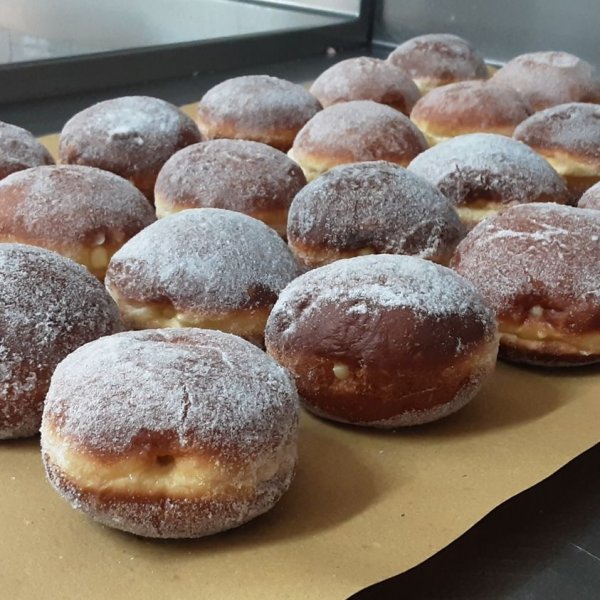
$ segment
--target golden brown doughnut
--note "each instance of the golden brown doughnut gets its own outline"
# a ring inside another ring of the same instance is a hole
[[[290,208],[288,224],[288,243],[299,261],[309,267],[316,267],[344,258],[368,254],[407,254],[447,264],[457,244],[464,235],[464,229],[456,212],[445,197],[431,184],[398,165],[381,161],[343,165],[332,169],[303,188],[294,199]]]
[[[404,42],[391,52],[387,59],[391,63],[405,71],[413,80],[423,95],[436,87],[465,80],[480,79],[488,79],[488,69],[483,58],[469,42],[457,36],[450,34],[427,34],[412,38]]]
[[[184,209],[208,207],[220,208],[242,212],[262,221],[274,229],[281,235],[285,235],[288,209],[295,194],[307,183],[299,166],[282,152],[267,145],[251,141],[222,139],[195,144],[180,151],[168,160],[159,174],[155,189],[155,204],[158,218]]]
[[[28,131],[19,127],[0,121],[0,180],[4,178],[12,173],[35,166],[54,164],[54,160],[46,148]]]
[[[565,180],[573,197],[579,199],[584,191],[600,180],[600,104],[569,103],[552,107],[536,113],[519,125],[514,133],[514,138],[527,144],[544,157]]]
[[[459,409],[472,399],[495,366],[498,344],[494,315],[471,284],[448,268],[415,257],[391,255],[379,255],[346,259],[312,270],[293,281],[281,294],[268,320],[266,331],[266,345],[268,352],[295,375],[301,400],[310,411],[336,421],[386,428],[424,423],[441,418]]]
[[[262,142],[283,151],[289,150],[297,133],[321,108],[319,101],[300,85],[281,79],[265,75],[253,75],[233,78],[222,82],[209,90],[199,102],[196,122],[204,137],[209,140],[221,138],[242,139]]]
[[[427,148],[427,144],[422,134],[406,116],[388,106],[367,100],[348,102],[332,105],[318,113],[300,130],[288,155],[302,167],[308,181],[312,180],[335,166],[348,163],[383,160],[405,166],[418,154]]]
[[[99,279],[103,279],[111,256],[130,238],[155,220],[153,209],[141,192],[127,181],[109,172],[91,167],[70,165],[56,166],[41,166],[14,173],[0,182],[0,242],[18,242],[47,248],[65,256],[85,266]]]
[[[66,356],[78,347],[101,336],[119,332],[122,327],[117,308],[98,280],[78,264],[53,252],[40,248],[19,244],[1,243],[0,251],[0,439],[24,437],[37,433],[41,420],[43,402],[55,367]]]
[[[455,206],[462,221],[467,227],[471,227],[481,220],[513,205],[532,202],[546,202],[569,203],[570,195],[563,180],[546,161],[525,144],[507,137],[493,134],[477,133],[452,138],[433,147],[414,159],[408,169],[424,178],[437,187]]]
[[[507,63],[495,73],[492,80],[496,83],[514,87],[536,112],[552,106],[572,102],[600,102],[600,79],[596,70],[592,65],[573,55],[565,52],[551,51],[524,54],[516,57]]]
[[[487,81],[465,81],[439,87],[432,90],[417,102],[411,113],[410,118],[424,134],[431,146],[449,138],[470,133],[483,132],[512,136],[515,126],[532,114],[532,110],[514,89]]]
[[[114,173],[130,181],[151,201],[157,175],[164,163],[177,151],[202,139],[194,121],[173,105],[157,98],[141,96],[129,96],[107,100],[96,104],[76,114],[65,124],[60,137],[59,146],[60,162],[68,164],[76,164],[97,167]]]
[[[500,356],[517,362],[553,366],[566,366],[600,362],[600,212],[555,204],[529,204],[514,207],[479,224],[459,245],[451,264],[462,275],[474,283],[488,303],[497,312],[500,334]]]
[[[421,95],[418,88],[409,76],[396,66],[386,61],[370,57],[359,57],[344,60],[327,69],[313,82],[310,91],[319,101],[324,108],[333,104],[355,100],[369,100],[388,105],[407,115]]]
[[[71,354],[56,369],[45,404],[41,439],[43,459],[49,481],[73,506],[103,524],[143,536],[165,538],[199,537],[236,527],[269,510],[289,487],[295,468],[297,452],[298,398],[291,376],[262,351],[234,335],[195,329],[169,329],[126,333],[100,339]]]
[[[183,211],[157,221],[130,240],[112,257],[106,276],[106,286],[120,308],[126,322],[134,329],[177,327],[199,327],[235,333],[261,346],[267,317],[280,292],[300,271],[290,251],[279,235],[260,221],[238,212],[209,208],[202,208]]]
[[[578,202],[578,206],[582,208],[600,209],[600,183],[597,183],[586,191],[582,196]]]

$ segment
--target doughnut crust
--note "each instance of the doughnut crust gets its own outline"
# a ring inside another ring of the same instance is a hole
[[[579,198],[585,190],[600,180],[600,105],[585,103],[568,103],[549,108],[534,114],[518,126],[514,133],[514,138],[527,144],[544,157],[565,180],[574,198]]]
[[[71,165],[56,166],[41,166],[14,173],[0,182],[0,242],[17,242],[44,247],[59,253],[85,266],[99,279],[103,279],[111,256],[126,241],[155,220],[154,211],[144,196],[129,182],[109,172],[90,167]]]
[[[120,331],[122,327],[117,308],[98,280],[76,263],[48,250],[20,244],[2,243],[0,247],[0,373],[0,440],[35,435],[39,429],[43,403],[55,366],[67,355],[80,346],[99,337]]]
[[[496,311],[501,335],[500,356],[518,362],[551,366],[566,366],[592,363],[600,361],[600,212],[553,204],[531,204],[514,207],[478,225],[459,245],[451,264],[461,274],[474,283],[490,306]]]
[[[339,259],[368,254],[408,254],[442,263],[448,263],[456,245],[465,232],[456,212],[445,197],[432,185],[398,165],[381,161],[344,165],[334,168],[308,185],[295,197],[290,210],[288,224],[288,243],[298,259],[307,267],[317,267]]]
[[[209,140],[221,138],[242,139],[260,142],[288,152],[297,133],[307,121],[313,117],[321,108],[319,101],[300,85],[278,78],[265,75],[253,75],[233,78],[222,82],[209,90],[199,102],[196,122],[204,137]]]
[[[405,166],[417,155],[428,147],[422,134],[406,116],[390,107],[368,100],[347,102],[333,105],[326,108],[313,117],[299,132],[288,155],[301,166],[309,182],[335,166],[348,163],[383,160]]]
[[[507,137],[493,134],[469,134],[450,139],[433,147],[414,159],[408,169],[424,178],[434,185],[454,204],[463,223],[470,228],[481,220],[516,204],[535,202],[569,203],[570,195],[563,180],[546,161],[526,145]]]
[[[260,350],[236,336],[197,329],[166,329],[118,334],[84,346],[63,361],[54,374],[45,405],[42,428],[42,455],[48,478],[57,491],[75,507],[102,524],[143,536],[165,538],[201,537],[240,525],[269,510],[289,487],[294,473],[297,453],[298,396],[290,375]]]
[[[582,208],[596,209],[600,209],[600,183],[597,183],[586,191],[582,196],[578,202],[578,206]]]
[[[445,267],[414,257],[390,255],[379,255],[346,259],[308,272],[294,281],[283,291],[268,320],[266,331],[266,350],[294,374],[301,399],[308,410],[335,421],[386,428],[424,423],[438,419],[459,409],[471,400],[495,365],[498,343],[494,316],[472,284]]]
[[[65,164],[76,164],[97,167],[117,174],[133,183],[148,199],[152,200],[156,178],[163,164],[177,151],[191,144],[201,141],[201,136],[193,120],[173,105],[157,98],[141,96],[127,96],[104,101],[87,108],[73,116],[65,125],[61,133],[59,144],[60,161]]]
[[[327,69],[313,82],[310,91],[320,102],[324,108],[333,104],[355,100],[370,100],[390,106],[403,113],[409,115],[415,103],[421,96],[419,90],[410,77],[399,68],[389,62],[370,57],[359,57],[344,60]]]
[[[22,128],[0,121],[0,180],[13,173],[25,169],[42,165],[50,165],[54,164],[54,160],[46,148],[28,131]]]
[[[391,63],[405,71],[413,80],[421,92],[425,94],[436,87],[465,80],[484,79],[488,78],[488,69],[483,58],[468,41],[451,34],[427,34],[412,38],[403,43],[391,52],[387,59]]]
[[[195,144],[178,152],[169,159],[159,174],[155,190],[155,204],[158,217],[162,217],[184,209],[209,207],[233,210],[247,214],[266,223],[281,235],[285,235],[288,209],[295,194],[307,183],[299,166],[282,152],[264,144],[250,141],[222,139]]]
[[[425,135],[430,146],[455,136],[479,132],[493,133],[510,137],[518,124],[532,114],[532,110],[514,89],[487,81],[465,81],[439,87],[432,90],[417,102],[411,113],[410,118]]]
[[[279,235],[261,222],[241,213],[221,209],[203,208],[183,211],[158,221],[130,240],[112,258],[106,275],[106,287],[119,306],[126,322],[134,329],[177,327],[199,327],[231,332],[261,345],[266,319],[281,290],[300,272],[290,251]]]

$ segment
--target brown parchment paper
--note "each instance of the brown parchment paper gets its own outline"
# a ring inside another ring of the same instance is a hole
[[[342,599],[366,586],[409,569],[445,547],[503,501],[537,483],[600,441],[600,368],[548,371],[500,365],[477,398],[460,412],[438,423],[394,432],[371,431],[329,424],[306,414],[302,418],[298,474],[288,493],[271,512],[236,530],[195,541],[149,541],[99,526],[69,507],[47,484],[39,458],[39,439],[0,443],[0,514],[3,532],[0,547],[0,579],[4,597],[14,599],[47,598],[128,599],[298,599],[317,600]]]

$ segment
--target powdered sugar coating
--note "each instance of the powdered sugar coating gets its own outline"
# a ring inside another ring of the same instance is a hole
[[[583,194],[578,203],[579,208],[600,209],[600,182],[590,188]]]
[[[0,439],[34,434],[39,426],[43,401],[53,369],[65,356],[84,343],[122,329],[117,307],[99,282],[86,269],[59,255],[43,249],[19,244],[0,244],[0,370]]]
[[[22,128],[0,121],[0,180],[13,172],[40,165],[49,165],[55,163],[47,149],[28,131]]]
[[[545,160],[525,144],[501,135],[477,133],[456,137],[438,144],[415,158],[408,167],[410,171],[424,178],[434,185],[457,206],[468,204],[470,200],[488,199],[504,204],[548,201],[565,202],[569,199],[565,183]]]
[[[298,268],[290,251],[277,233],[259,221],[241,213],[221,209],[202,208],[186,210],[157,221],[127,242],[111,259],[106,278],[107,287],[116,289],[121,297],[140,302],[170,302],[176,310],[220,313],[224,311],[272,305],[280,291],[298,274]]]

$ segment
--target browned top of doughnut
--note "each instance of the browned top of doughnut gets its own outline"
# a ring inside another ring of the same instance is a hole
[[[541,110],[548,107],[569,102],[600,102],[600,79],[596,70],[592,65],[573,55],[565,52],[550,51],[525,54],[515,57],[494,74],[493,81],[513,87],[529,102],[535,111]]]
[[[173,105],[158,98],[139,96],[128,96],[108,100],[98,103],[76,114],[65,125],[60,135],[59,150],[61,162],[95,166],[118,174],[126,178],[136,177],[148,173],[157,173],[168,158],[178,150],[202,139],[194,121]]]
[[[290,251],[277,233],[260,221],[239,212],[210,208],[186,210],[160,220],[140,232],[113,255],[107,271],[106,286],[118,290],[119,296],[138,302],[169,303],[178,310],[221,313],[239,309],[249,309],[269,307],[274,303],[279,293],[298,273],[298,268]]]
[[[239,337],[215,331],[187,328],[128,332],[104,338],[82,347],[62,362],[57,368],[45,403],[43,429],[51,427],[67,446],[98,456],[122,458],[132,454],[153,457],[168,452],[181,454],[190,453],[217,454],[224,461],[247,462],[286,443],[295,435],[298,419],[298,401],[296,389],[287,371],[259,349]]]
[[[338,360],[351,366],[391,370],[402,364],[404,368],[425,369],[466,357],[481,344],[492,340],[496,330],[494,316],[472,284],[445,267],[415,257],[392,255],[374,255],[341,260],[308,272],[295,280],[282,292],[268,320],[265,334],[267,348],[289,356],[307,355]]]
[[[411,114],[411,119],[420,124],[422,123],[436,130],[447,131],[451,135],[455,133],[465,133],[515,127],[519,123],[531,115],[532,109],[513,88],[488,81],[478,81],[474,80],[454,83],[433,89],[417,102]]]
[[[543,153],[559,152],[570,156],[577,161],[593,165],[597,165],[600,173],[600,105],[584,103],[570,103],[552,107],[536,113],[523,122],[514,132],[514,137],[532,147],[537,151]]]
[[[410,77],[399,68],[389,62],[369,57],[359,57],[344,60],[327,69],[314,81],[310,89],[311,93],[320,101],[323,107],[342,102],[354,100],[371,100],[394,107],[405,114],[409,114],[416,101],[420,98],[420,92]]]
[[[457,36],[450,34],[427,34],[412,38],[401,44],[389,55],[387,60],[402,69],[414,79],[428,79],[436,81],[440,84],[453,82],[468,79],[486,79],[488,75],[488,70],[483,58],[469,42]]]
[[[0,121],[0,179],[1,179],[14,172],[36,166],[54,164],[54,161],[47,149],[28,131],[19,127],[6,123]]]
[[[582,208],[600,209],[600,182],[590,188],[583,194],[578,203],[578,206]]]
[[[408,167],[411,171],[423,177],[433,184],[456,205],[467,205],[473,201],[484,199],[502,204],[550,201],[565,203],[569,198],[565,183],[546,161],[525,144],[501,135],[477,133],[456,137],[436,145],[414,159]]]
[[[370,100],[341,103],[330,106],[318,113],[300,130],[294,142],[292,151],[296,157],[309,156],[328,158],[335,158],[339,162],[358,162],[378,160],[385,160],[405,165],[418,154],[427,148],[427,144],[422,134],[406,116],[390,107]]]
[[[574,333],[598,330],[600,326],[600,212],[549,203],[516,206],[477,225],[458,246],[452,265],[460,273],[474,283],[488,303],[497,311],[499,318],[520,323],[524,321],[532,307],[537,306],[547,309],[545,315],[555,327]]]
[[[428,259],[448,254],[463,236],[463,229],[457,214],[443,195],[428,182],[395,164],[380,161],[351,164],[334,168],[307,185],[294,199],[288,217],[288,239],[292,245],[297,242],[317,248],[333,248],[340,251],[373,248],[377,253],[409,254]]]
[[[144,196],[129,182],[112,173],[91,167],[68,165],[58,166],[41,166],[14,173],[0,182],[0,235],[13,236],[17,239],[30,242],[50,242],[52,247],[68,247],[74,244],[93,246],[99,238],[110,244],[120,244],[155,220],[154,211]]]
[[[267,145],[251,141],[222,139],[195,144],[178,152],[169,159],[159,174],[154,193],[160,197],[162,204],[178,207],[207,207],[222,208],[244,212],[263,211],[287,209],[295,194],[307,183],[299,166],[282,152]]]

